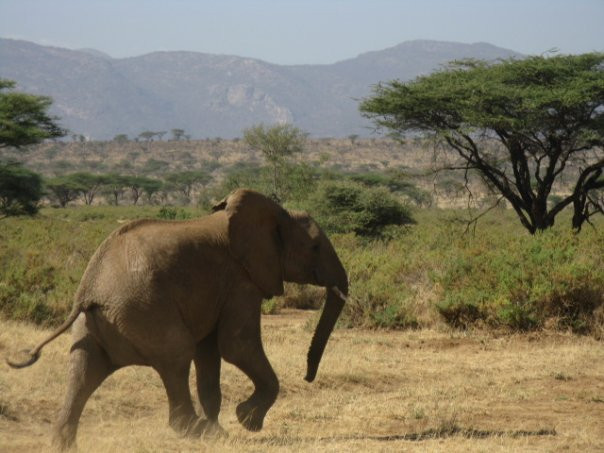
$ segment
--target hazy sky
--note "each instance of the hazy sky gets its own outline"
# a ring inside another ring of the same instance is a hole
[[[41,44],[72,48],[95,48],[116,57],[134,56],[157,50],[186,50],[251,57],[282,64],[327,63],[354,57],[363,52],[387,48],[407,40],[428,39],[470,43],[482,41],[528,54],[540,54],[555,47],[564,53],[579,53],[604,50],[604,0],[227,0],[0,0],[0,37],[29,40]]]

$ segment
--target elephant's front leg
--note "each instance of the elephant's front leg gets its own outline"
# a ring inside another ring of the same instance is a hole
[[[197,386],[198,394],[200,402],[208,421],[206,432],[215,432],[222,433],[223,431],[218,422],[218,416],[220,411],[222,398],[220,384],[221,357],[218,348],[217,336],[216,330],[197,345],[194,361],[196,370]]]
[[[258,306],[257,312],[248,313],[243,317],[234,317],[221,324],[219,332],[219,347],[222,357],[242,370],[254,383],[255,389],[250,398],[238,405],[236,409],[237,418],[244,427],[251,431],[258,431],[262,428],[265,415],[276,400],[279,390],[279,382],[265,354],[261,340],[260,327],[260,311]]]

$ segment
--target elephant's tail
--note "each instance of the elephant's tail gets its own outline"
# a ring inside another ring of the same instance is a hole
[[[82,310],[80,306],[76,304],[67,318],[62,325],[58,328],[49,336],[32,349],[22,351],[22,354],[26,355],[25,359],[21,361],[13,361],[10,359],[5,359],[8,365],[14,368],[22,368],[27,367],[35,363],[40,356],[40,352],[44,346],[52,341],[67,330],[77,318]]]

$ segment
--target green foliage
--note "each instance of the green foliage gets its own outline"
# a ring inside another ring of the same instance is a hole
[[[278,200],[284,201],[286,189],[285,186],[287,159],[291,157],[293,154],[302,152],[305,146],[307,134],[300,129],[290,124],[278,124],[270,127],[262,124],[244,130],[243,138],[246,144],[255,150],[258,150],[262,152],[266,160],[272,168],[272,196]]]
[[[416,187],[405,175],[402,171],[398,171],[353,173],[346,175],[349,179],[369,187],[384,187],[393,193],[401,195],[418,206],[429,206],[432,202],[432,198],[429,193]]]
[[[306,140],[307,134],[298,128],[290,124],[279,124],[272,126],[267,126],[261,124],[244,130],[243,138],[246,143],[253,149],[261,151],[268,162],[272,164],[281,161],[290,156],[303,150]]]
[[[112,173],[110,174],[104,175],[103,185],[102,185],[101,189],[103,193],[106,197],[109,203],[116,206],[119,204],[119,200],[125,191],[129,184],[128,177],[117,173]]]
[[[350,296],[340,321],[340,326],[391,329],[431,327],[446,323],[456,328],[495,328],[513,331],[535,329],[567,329],[604,339],[604,234],[601,223],[579,235],[559,225],[544,233],[531,236],[520,227],[509,210],[492,211],[481,219],[474,235],[464,233],[467,225],[459,220],[460,212],[430,209],[415,212],[417,223],[405,227],[391,240],[370,240],[351,233],[330,234],[331,239],[349,276]],[[18,217],[2,219],[0,231],[0,313],[5,318],[29,320],[45,324],[55,324],[63,320],[69,310],[74,293],[88,260],[100,242],[113,230],[128,220],[138,218],[186,219],[199,215],[195,209],[145,206],[80,206],[61,210],[44,208],[36,218]],[[285,307],[317,307],[324,299],[324,288],[287,284],[285,296],[264,303],[264,313],[274,313]]]
[[[156,132],[152,131],[144,131],[140,133],[138,137],[143,139],[147,142],[153,141],[153,136],[154,138],[157,134]]]
[[[76,288],[89,259],[102,241],[125,220],[157,216],[157,208],[138,207],[134,209],[122,207],[92,207],[85,206],[76,208],[56,209],[43,208],[36,218],[20,217],[2,219],[0,231],[0,315],[5,318],[31,321],[38,324],[53,325],[62,322],[69,312]]]
[[[155,179],[141,177],[140,182],[140,186],[147,199],[148,204],[152,201],[154,195],[161,190],[163,186],[163,182]]]
[[[45,182],[45,187],[53,196],[58,202],[61,207],[65,207],[70,202],[76,200],[85,189],[76,178],[70,177],[70,175],[66,175],[48,179]]]
[[[156,180],[143,176],[139,176],[136,175],[132,176],[127,176],[125,180],[126,185],[130,190],[133,203],[135,205],[137,204],[139,199],[144,192],[147,196],[147,199],[150,201],[154,193],[155,193],[161,189],[162,185],[161,181]]]
[[[328,181],[320,184],[316,193],[310,199],[308,209],[326,231],[337,233],[354,232],[360,236],[377,237],[384,235],[386,228],[391,225],[401,225],[414,223],[410,213],[387,189],[381,187],[369,188],[357,183],[347,182]]]
[[[269,315],[276,314],[278,313],[280,308],[278,303],[276,299],[274,298],[270,298],[272,299],[265,300],[262,302],[261,309],[261,313],[265,315]]]
[[[166,184],[172,189],[182,193],[186,200],[190,200],[192,189],[196,186],[205,186],[212,180],[212,176],[204,170],[193,170],[191,171],[186,171],[168,174],[165,178]]]
[[[10,319],[25,320],[31,321],[37,324],[48,323],[56,321],[53,311],[45,301],[44,295],[56,289],[57,276],[55,267],[46,263],[43,255],[36,253],[28,253],[11,266],[5,262],[1,263],[5,269],[3,279],[7,284],[0,285],[0,308],[2,313]]]
[[[49,116],[47,112],[53,101],[48,97],[9,91],[5,90],[14,88],[15,82],[8,80],[0,79],[0,148],[8,146],[20,147],[38,143],[48,138],[63,137],[67,132],[58,126],[56,117]]]
[[[213,189],[214,197],[219,200],[237,188],[247,188],[261,192],[269,196],[273,194],[273,175],[270,168],[253,165],[245,165],[237,164],[226,170],[225,176],[220,185]],[[286,163],[281,168],[283,179],[281,183],[281,201],[296,204],[303,203],[316,188],[319,175],[315,169],[304,163],[298,164],[290,164]]]
[[[43,194],[41,176],[27,169],[16,163],[0,163],[0,216],[29,215],[37,213],[38,209],[37,205]]]
[[[576,332],[585,333],[593,328],[593,312],[604,303],[604,259],[601,254],[604,244],[603,237],[595,232],[593,240],[587,243],[571,232],[554,230],[533,236],[506,236],[502,238],[489,237],[473,240],[451,258],[449,266],[434,277],[442,287],[444,295],[436,307],[450,324],[463,328],[479,323],[495,327],[505,327],[517,330],[528,330],[543,327],[551,319],[561,328],[569,328]]]
[[[171,166],[168,162],[151,158],[145,162],[143,169],[142,168],[143,173],[161,173],[166,171]]]
[[[86,172],[77,172],[66,176],[79,188],[80,192],[83,195],[85,204],[88,205],[92,204],[97,193],[103,185],[107,182],[107,177],[103,175],[98,175]]]
[[[185,135],[185,129],[175,128],[171,130],[172,135],[174,140],[177,141],[181,140]]]
[[[189,213],[183,209],[179,209],[168,207],[162,207],[159,211],[157,217],[161,219],[168,220],[184,220],[189,219],[193,216]]]
[[[593,192],[604,187],[604,181],[599,179],[604,169],[604,53],[547,57],[540,56],[504,60],[493,64],[474,60],[455,62],[445,69],[409,82],[393,81],[377,85],[373,95],[361,102],[360,110],[399,139],[407,134],[420,132],[434,136],[456,150],[466,170],[477,170],[492,190],[502,195],[515,209],[523,226],[531,233],[553,227],[555,217],[567,206],[572,205],[575,212],[572,219],[573,228],[579,229],[594,214],[604,212],[602,204],[594,201]],[[574,191],[548,207],[548,198],[556,180],[569,173],[572,166],[579,169]],[[479,137],[490,137],[500,145],[495,147]]]
[[[119,143],[127,143],[129,139],[127,134],[118,134],[114,136],[113,141]]]

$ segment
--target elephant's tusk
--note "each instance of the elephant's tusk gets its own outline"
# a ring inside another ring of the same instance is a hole
[[[347,302],[348,299],[347,296],[343,294],[341,290],[336,286],[334,286],[330,288],[335,294],[345,302]]]

